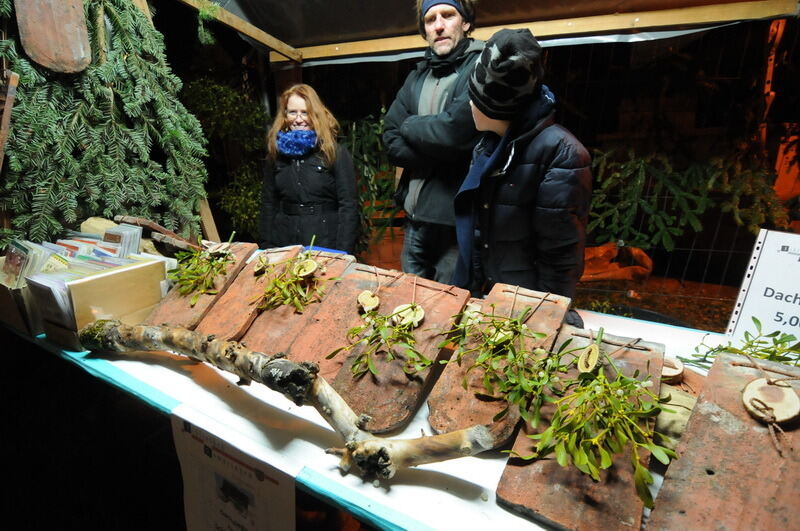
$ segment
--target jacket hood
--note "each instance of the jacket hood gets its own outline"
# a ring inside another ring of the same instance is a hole
[[[518,120],[513,121],[509,131],[513,143],[529,139],[537,135],[543,128],[552,123],[555,111],[555,96],[546,85],[542,84],[540,87],[538,97],[534,100],[522,111]]]
[[[511,163],[514,157],[516,144],[529,142],[543,130],[554,123],[555,105],[555,97],[548,87],[542,84],[540,90],[539,96],[534,100],[520,113],[520,117],[512,123],[506,134],[509,139],[505,147],[508,154],[500,159],[499,166],[503,172]],[[496,149],[500,139],[496,134],[486,134],[475,149],[477,150],[490,151]]]

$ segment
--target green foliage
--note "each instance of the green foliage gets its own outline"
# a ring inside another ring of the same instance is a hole
[[[653,508],[653,500],[648,487],[653,481],[651,474],[641,462],[641,451],[650,451],[654,457],[665,465],[678,456],[667,447],[656,444],[655,440],[662,442],[667,438],[652,429],[653,420],[663,409],[662,403],[670,401],[670,397],[660,398],[648,390],[652,381],[627,377],[618,372],[614,379],[607,378],[602,366],[594,373],[582,373],[573,383],[569,393],[555,401],[556,408],[547,430],[529,437],[537,442],[534,454],[528,458],[543,458],[554,453],[559,464],[564,468],[570,464],[596,481],[600,481],[600,471],[611,467],[613,463],[612,456],[623,453],[626,447],[630,446],[636,492],[647,507]]]
[[[256,266],[255,271],[256,275],[267,275],[272,277],[263,292],[257,299],[257,306],[259,311],[265,311],[284,306],[292,306],[296,313],[302,313],[307,305],[321,301],[324,294],[324,285],[329,279],[323,279],[315,274],[324,272],[324,267],[312,258],[311,251],[304,251],[286,262],[278,264],[270,264],[263,253],[257,258],[260,262]],[[283,265],[282,269],[276,273],[276,265]]]
[[[789,221],[786,209],[777,198],[773,186],[776,177],[773,171],[767,169],[762,165],[749,163],[742,157],[714,158],[710,163],[709,172],[711,189],[722,194],[723,199],[720,205],[722,212],[730,212],[738,225],[746,226],[750,232],[757,235],[762,226],[770,224],[780,228],[788,228]]]
[[[529,330],[525,322],[534,312],[529,306],[516,317],[497,316],[493,310],[489,314],[469,309],[459,316],[459,325],[450,332],[450,340],[457,344],[456,354],[447,363],[462,363],[467,354],[475,355],[475,361],[467,370],[463,385],[466,390],[469,373],[478,368],[483,374],[482,384],[487,394],[477,393],[483,399],[504,400],[509,404],[494,419],[502,418],[512,405],[517,406],[522,417],[533,427],[537,427],[541,416],[541,408],[547,403],[554,404],[555,410],[547,428],[543,432],[528,436],[537,442],[532,455],[516,455],[524,459],[540,459],[554,453],[559,464],[566,467],[571,464],[596,481],[600,480],[599,471],[613,466],[613,455],[622,454],[630,446],[636,491],[647,507],[652,507],[653,503],[648,487],[652,480],[650,473],[640,461],[640,450],[646,449],[666,465],[677,454],[655,442],[667,440],[652,429],[653,420],[664,408],[662,404],[669,401],[669,397],[661,399],[650,391],[649,376],[640,381],[638,371],[631,377],[625,376],[617,369],[609,355],[601,350],[603,333],[601,328],[593,343],[585,347],[571,347],[571,340],[567,340],[553,353],[539,347],[531,349],[525,346],[546,335]],[[607,378],[600,358],[602,354],[607,365],[615,371],[616,378]],[[574,377],[568,377],[573,368],[581,371]]]
[[[606,314],[617,315],[628,317],[632,317],[632,313],[623,311],[609,299],[592,299],[589,303],[587,308],[588,310]]]
[[[220,208],[230,216],[233,227],[238,232],[244,232],[258,238],[261,203],[262,179],[257,167],[257,162],[251,161],[244,164],[231,173],[233,180],[224,187],[220,195]]]
[[[597,185],[594,190],[588,232],[592,234],[596,243],[621,240],[630,245],[645,248],[661,246],[670,251],[674,249],[675,239],[683,235],[689,227],[696,232],[702,231],[700,217],[714,202],[713,196],[721,196],[718,205],[723,212],[731,212],[736,223],[757,234],[760,227],[767,223],[780,227],[787,227],[787,217],[785,209],[776,198],[772,185],[774,174],[756,162],[747,162],[744,153],[736,153],[702,162],[691,163],[683,170],[676,169],[671,158],[663,154],[638,155],[630,150],[625,161],[617,159],[612,152],[595,151],[593,168]]]
[[[186,105],[199,119],[211,143],[212,154],[216,153],[218,159],[224,159],[228,165],[227,183],[219,193],[219,203],[222,210],[229,215],[235,231],[258,238],[262,180],[259,169],[259,161],[265,157],[265,153],[268,118],[263,105],[243,87],[235,87],[221,83],[209,77],[203,77],[186,84],[182,93]]]
[[[682,235],[687,224],[697,231],[701,230],[699,218],[709,204],[707,186],[698,187],[693,172],[675,172],[668,157],[658,154],[638,156],[631,150],[626,161],[613,160],[613,152],[595,152],[593,167],[597,186],[593,193],[591,219],[587,230],[594,235],[598,244],[608,241],[624,240],[628,245],[646,248],[662,245],[669,250],[674,249],[674,237]],[[636,223],[641,215],[645,219],[643,224]]]
[[[198,23],[197,34],[199,42],[205,45],[212,45],[216,43],[216,39],[211,31],[206,25],[207,22],[215,20],[216,15],[219,11],[221,6],[208,0],[200,0],[200,6],[197,13],[198,19]]]
[[[382,353],[388,361],[401,360],[403,364],[403,369],[406,374],[413,375],[428,368],[433,362],[417,350],[413,331],[415,324],[412,320],[401,318],[409,309],[405,308],[386,315],[380,313],[376,310],[370,310],[363,315],[364,324],[351,328],[346,335],[350,345],[338,348],[329,354],[325,359],[330,359],[342,352],[346,353],[360,345],[364,345],[352,361],[351,370],[354,376],[361,376],[369,372],[377,376],[378,372],[375,362],[375,356]]]
[[[244,88],[227,85],[209,77],[201,77],[186,84],[181,93],[186,106],[197,117],[210,141],[237,144],[246,154],[257,154],[263,157],[265,151],[268,117],[262,104]]]
[[[777,331],[766,334],[762,331],[762,324],[757,318],[752,317],[755,328],[755,334],[745,330],[744,337],[739,346],[735,346],[729,341],[726,345],[710,346],[705,344],[705,340],[694,349],[694,353],[687,357],[678,357],[684,363],[706,369],[710,368],[717,355],[721,353],[733,353],[756,359],[768,360],[795,366],[800,366],[800,343],[795,335]]]
[[[179,294],[183,296],[191,295],[190,306],[195,306],[201,294],[216,294],[218,291],[215,285],[217,279],[226,275],[228,265],[235,260],[229,250],[230,242],[226,244],[218,244],[211,248],[206,247],[175,253],[178,261],[178,267],[169,271],[168,278],[175,281]]]
[[[384,126],[385,109],[381,109],[381,115],[377,118],[371,115],[357,121],[342,121],[342,143],[352,155],[356,172],[360,178],[359,183],[359,201],[362,207],[360,214],[361,228],[359,240],[356,246],[356,252],[365,251],[371,241],[380,238],[396,213],[393,203],[393,196],[395,188],[394,175],[394,166],[390,165],[382,137]]]
[[[165,61],[163,38],[130,0],[84,0],[93,61],[85,71],[74,75],[56,74],[29,61],[14,38],[0,41],[0,56],[7,60],[10,68],[21,75],[6,152],[8,172],[0,190],[0,207],[10,211],[16,235],[36,241],[52,240],[84,218],[95,215],[107,217],[124,214],[148,218],[185,235],[198,231],[197,203],[203,196],[206,171],[201,159],[205,154],[205,140],[199,123],[176,98],[182,84]],[[0,12],[9,13],[7,0]]]

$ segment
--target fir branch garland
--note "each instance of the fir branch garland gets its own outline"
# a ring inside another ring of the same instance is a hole
[[[86,71],[73,75],[56,74],[32,62],[23,54],[16,35],[0,41],[0,57],[7,59],[10,68],[21,75],[6,149],[8,169],[0,187],[0,206],[11,213],[16,234],[37,241],[54,239],[86,217],[98,215],[111,218],[118,213],[148,218],[182,235],[199,232],[198,201],[205,196],[206,170],[203,161],[206,142],[199,122],[176,98],[183,85],[167,64],[162,36],[130,0],[84,0],[93,58]],[[13,18],[12,0],[0,0],[0,17]]]

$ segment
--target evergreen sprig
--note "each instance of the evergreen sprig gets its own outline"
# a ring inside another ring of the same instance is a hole
[[[182,82],[173,74],[165,58],[163,36],[153,28],[146,16],[129,0],[84,0],[93,60],[86,70],[75,75],[53,73],[29,60],[20,50],[16,37],[0,41],[0,55],[21,76],[6,151],[8,158],[6,178],[0,190],[0,207],[12,213],[15,235],[38,241],[54,239],[86,217],[97,215],[111,218],[118,213],[148,218],[185,235],[200,231],[196,204],[205,194],[206,171],[201,157],[205,156],[205,140],[199,123],[176,98]],[[0,15],[12,17],[11,0],[0,0]]]

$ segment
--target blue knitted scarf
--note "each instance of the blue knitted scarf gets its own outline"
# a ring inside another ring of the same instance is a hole
[[[277,149],[282,154],[291,157],[301,157],[306,155],[317,145],[317,133],[313,130],[291,130],[285,132],[279,131],[277,135]]]

